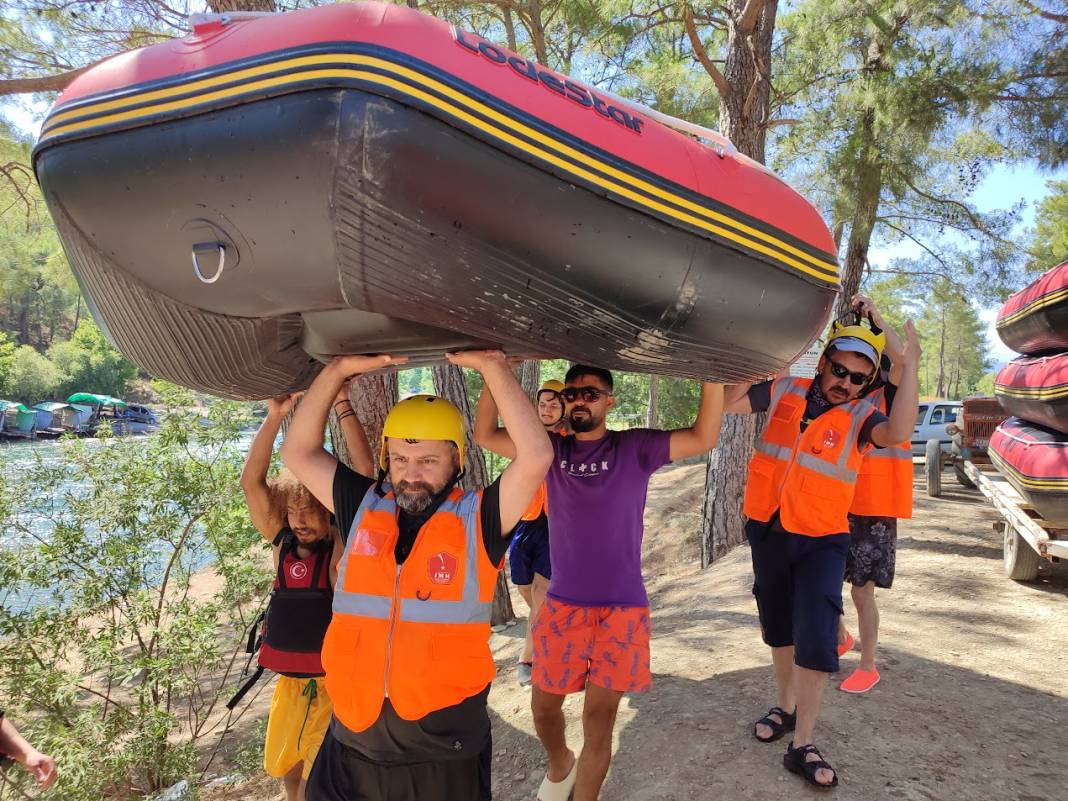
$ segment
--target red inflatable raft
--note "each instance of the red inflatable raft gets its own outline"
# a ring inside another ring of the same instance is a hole
[[[1068,352],[1052,356],[1019,358],[1007,364],[999,373],[995,381],[995,394],[1002,407],[1010,414],[1040,425],[1047,426],[1064,433],[1068,433]]]
[[[1048,520],[1057,522],[1068,521],[1068,436],[1015,418],[1009,418],[996,429],[990,441],[989,455],[996,467],[1038,513]]]
[[[1068,350],[1068,261],[1049,270],[1029,286],[1011,296],[1005,303],[997,315],[996,328],[999,336],[1007,346],[1021,353],[1034,355],[1064,351]]]
[[[734,381],[773,374],[806,350],[823,326],[839,285],[836,248],[817,210],[775,176],[711,134],[703,141],[659,122],[656,114],[553,71],[462,30],[404,7],[360,2],[253,18],[218,16],[198,20],[190,36],[110,58],[77,78],[52,107],[34,152],[35,169],[73,268],[95,315],[123,351],[151,374],[224,396],[260,397],[305,387],[323,360],[337,353],[396,352],[426,363],[450,348],[495,345],[519,353],[560,355],[609,367]]]

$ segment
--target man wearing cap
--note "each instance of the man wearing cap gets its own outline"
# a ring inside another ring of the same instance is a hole
[[[532,680],[533,654],[532,624],[541,605],[545,598],[551,576],[551,569],[546,494],[543,484],[517,527],[509,552],[510,578],[529,608],[528,624],[523,650],[517,668],[517,681],[522,686],[529,686]],[[536,407],[539,418],[548,434],[566,436],[570,431],[564,415],[564,408],[559,392],[565,388],[561,381],[550,379],[543,383],[536,396]]]
[[[743,506],[755,577],[753,589],[765,644],[771,646],[779,703],[754,725],[753,735],[762,742],[772,742],[793,731],[793,739],[784,757],[784,766],[815,786],[836,787],[839,777],[812,741],[827,675],[838,670],[837,628],[842,609],[841,589],[849,543],[849,513],[863,456],[874,447],[894,446],[911,435],[918,401],[917,367],[921,348],[910,320],[901,356],[902,376],[889,418],[859,397],[876,377],[886,337],[860,324],[844,327],[835,323],[814,379],[784,377],[760,384],[732,387],[727,394],[726,411],[736,413],[771,412],[750,464]]]
[[[456,486],[464,465],[465,424],[457,408],[442,398],[422,394],[400,401],[387,416],[380,445],[380,473],[377,481],[356,474],[323,449],[322,432],[332,399],[347,377],[406,362],[398,357],[339,356],[321,371],[298,408],[281,449],[282,459],[299,480],[336,516],[338,528],[348,533],[334,593],[333,615],[321,653],[327,689],[334,703],[334,717],[310,775],[306,793],[308,801],[480,801],[491,798],[490,768],[492,751],[486,696],[496,668],[488,644],[492,598],[511,532],[532,499],[551,462],[552,448],[529,400],[498,350],[447,354],[451,364],[478,370],[500,403],[501,416],[516,436],[517,456],[497,480],[483,491],[463,492]]]

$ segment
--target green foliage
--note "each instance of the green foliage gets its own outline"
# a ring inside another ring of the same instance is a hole
[[[913,318],[923,351],[919,369],[920,394],[924,396],[958,399],[977,392],[988,368],[985,326],[980,319],[976,306],[955,284],[940,278],[930,281],[905,275],[897,275],[891,278],[873,282],[864,289],[877,304],[886,322],[901,335],[906,318]],[[992,385],[986,394],[992,394]]]
[[[5,333],[0,330],[0,396],[7,396],[11,376],[16,360],[16,355],[17,349],[15,345]]]
[[[845,248],[847,275],[858,278],[865,265],[869,244],[911,241],[926,252],[931,270],[970,289],[982,300],[992,300],[1019,283],[1020,251],[1010,236],[1020,208],[981,213],[969,197],[995,163],[1019,158],[989,115],[996,98],[1017,72],[1021,59],[1044,46],[1039,28],[1013,24],[1008,1],[926,0],[904,7],[896,0],[866,3],[861,14],[852,0],[809,0],[781,19],[789,43],[780,66],[781,89],[793,98],[793,115],[801,120],[780,137],[775,163],[825,209]],[[1017,35],[1011,46],[1005,45],[1010,26]],[[945,242],[958,243],[946,254]]]
[[[63,381],[57,391],[60,396],[66,397],[75,392],[84,391],[121,397],[125,393],[127,383],[137,375],[137,367],[125,358],[110,344],[92,318],[86,317],[80,323],[73,336],[69,341],[58,343],[50,349],[49,356],[63,374]]]
[[[60,781],[46,796],[74,801],[129,799],[155,792],[183,777],[196,778],[198,746],[228,732],[230,720],[221,706],[237,681],[244,631],[260,608],[271,577],[253,556],[264,545],[248,521],[238,481],[244,455],[235,448],[239,427],[247,421],[234,403],[214,402],[206,426],[198,423],[198,413],[179,409],[165,414],[159,433],[150,439],[120,438],[66,441],[61,463],[38,461],[32,468],[0,487],[0,528],[14,543],[0,551],[0,697],[27,726],[35,742],[61,760]],[[194,591],[193,573],[211,562],[221,579],[221,587]],[[231,632],[233,648],[218,633]],[[23,773],[8,774],[24,782]]]
[[[49,398],[62,381],[63,377],[59,369],[44,356],[28,345],[22,345],[14,353],[13,362],[6,382],[0,389],[0,394],[10,399],[17,400],[31,405]]]
[[[1034,272],[1042,272],[1068,260],[1068,181],[1047,181],[1047,188],[1050,193],[1041,201],[1036,210],[1035,226],[1031,234],[1031,240],[1028,250],[1028,270]]]

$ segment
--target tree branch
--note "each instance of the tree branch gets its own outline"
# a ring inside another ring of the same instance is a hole
[[[88,69],[91,65],[53,75],[29,78],[0,79],[0,96],[4,96],[16,94],[26,94],[46,92],[57,92],[63,90],[76,78]]]
[[[766,0],[747,0],[746,5],[737,23],[737,30],[741,35],[746,36],[755,29],[759,16],[763,10]]]
[[[720,95],[724,99],[730,96],[732,90],[730,85],[722,74],[709,57],[696,28],[689,3],[684,0],[683,7],[683,18],[687,34],[695,55],[702,66],[712,79]]]
[[[1042,18],[1062,24],[1068,24],[1068,15],[1051,12],[1043,10],[1033,3],[1028,0],[1020,0],[1021,4]]]
[[[883,224],[901,234],[919,246],[936,260],[940,264],[948,269],[948,266],[941,257],[913,235],[903,229],[898,227],[883,219]]]
[[[801,124],[802,120],[791,118],[782,118],[778,119],[770,120],[764,123],[764,128],[771,128],[786,125],[796,125]]]

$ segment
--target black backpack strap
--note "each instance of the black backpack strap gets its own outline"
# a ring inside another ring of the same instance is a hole
[[[320,546],[315,555],[315,564],[310,585],[312,589],[320,589],[319,582],[324,570],[328,568],[333,552],[333,537]]]
[[[277,576],[278,588],[283,589],[287,588],[285,577],[284,565],[287,555],[295,547],[294,543],[295,539],[292,534],[289,534],[282,540],[278,556]]]
[[[255,653],[259,648],[262,642],[262,636],[260,636],[260,624],[265,620],[266,610],[263,610],[256,618],[250,627],[245,652],[250,655]]]
[[[227,703],[226,708],[232,711],[240,702],[256,683],[264,673],[264,668],[260,665],[249,680],[245,682]]]

